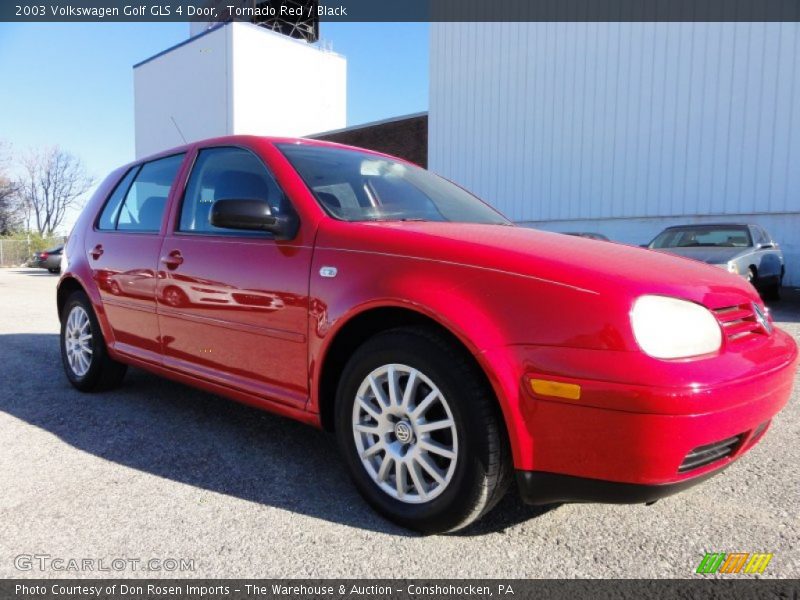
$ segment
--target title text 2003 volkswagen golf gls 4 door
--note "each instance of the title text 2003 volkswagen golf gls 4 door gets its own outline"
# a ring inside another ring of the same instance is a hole
[[[320,142],[233,136],[185,146],[117,170],[101,185],[71,234],[57,296],[64,368],[74,386],[86,392],[119,384],[128,364],[334,431],[355,484],[371,505],[395,522],[429,533],[460,529],[489,510],[506,490],[514,473],[523,498],[532,503],[567,501],[649,502],[699,481],[729,464],[757,442],[789,397],[798,352],[792,338],[775,328],[754,289],[738,277],[703,264],[642,249],[514,227],[504,217],[462,189],[411,164],[379,154]]]

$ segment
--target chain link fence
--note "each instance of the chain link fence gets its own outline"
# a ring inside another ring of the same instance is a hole
[[[32,265],[34,253],[53,248],[62,245],[65,241],[65,237],[59,236],[57,237],[45,238],[33,237],[20,239],[14,238],[4,238],[0,237],[0,267],[23,267]]]

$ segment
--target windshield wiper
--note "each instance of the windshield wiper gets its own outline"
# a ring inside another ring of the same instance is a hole
[[[364,219],[365,221],[374,222],[424,222],[429,221],[428,219],[418,218],[405,217],[401,218],[395,217],[372,217]]]

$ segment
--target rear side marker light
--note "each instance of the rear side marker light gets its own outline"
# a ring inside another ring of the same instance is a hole
[[[530,378],[531,390],[536,394],[543,396],[547,396],[563,398],[571,400],[580,400],[581,390],[580,385],[559,382],[555,381]]]

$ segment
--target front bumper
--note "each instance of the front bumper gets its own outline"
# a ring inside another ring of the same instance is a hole
[[[525,503],[533,505],[542,505],[567,502],[587,502],[621,504],[636,503],[651,503],[684,490],[702,482],[717,474],[721,469],[699,476],[669,484],[647,484],[625,483],[535,471],[516,471],[516,478],[521,497]]]
[[[649,502],[703,481],[740,457],[764,436],[773,417],[784,407],[790,395],[797,364],[797,347],[791,337],[778,330],[770,338],[742,353],[728,353],[701,361],[658,362],[638,354],[550,347],[516,347],[506,363],[506,382],[515,378],[517,403],[506,414],[522,496],[534,503],[578,501]],[[530,377],[578,385],[582,392],[576,400],[541,396],[531,391]]]

